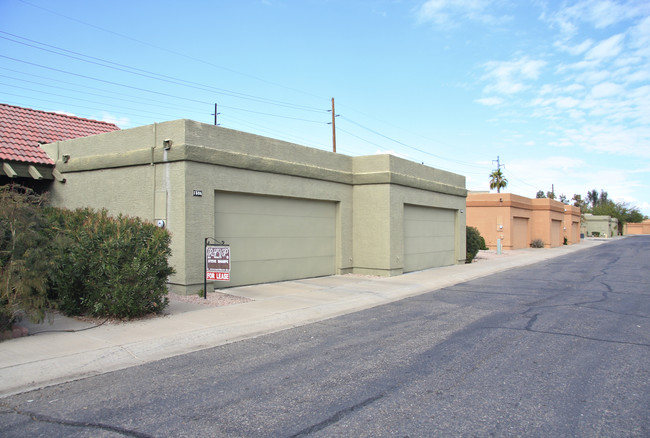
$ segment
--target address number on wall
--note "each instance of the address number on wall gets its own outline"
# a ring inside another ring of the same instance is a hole
[[[198,197],[202,197],[203,193],[202,194],[202,190],[193,190],[193,196]]]

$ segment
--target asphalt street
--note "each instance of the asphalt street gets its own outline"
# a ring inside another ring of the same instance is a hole
[[[5,437],[44,436],[88,437],[137,436],[286,437],[379,436],[396,437],[439,436],[583,436],[591,437],[650,436],[650,236],[632,237],[359,312],[284,331],[18,395],[0,399],[0,429]]]

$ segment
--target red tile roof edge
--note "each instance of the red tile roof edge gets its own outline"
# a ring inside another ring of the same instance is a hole
[[[39,110],[31,108],[23,107],[18,106],[4,103],[0,103],[1,106],[5,106],[28,111],[33,111],[33,112],[49,114],[59,117],[64,117],[75,120],[82,120],[88,122],[106,125],[115,128],[114,130],[122,130],[116,124],[108,122],[76,116],[52,111]]]

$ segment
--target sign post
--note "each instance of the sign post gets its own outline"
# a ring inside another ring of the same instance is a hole
[[[223,241],[212,244],[208,243],[211,238],[205,238],[204,255],[204,299],[207,299],[207,281],[230,281],[230,246]]]

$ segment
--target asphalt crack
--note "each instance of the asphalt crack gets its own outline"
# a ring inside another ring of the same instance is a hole
[[[532,328],[535,323],[536,322],[539,315],[539,313],[536,313],[530,318],[525,328],[526,331],[533,331],[533,329]]]
[[[599,342],[646,347],[650,347],[650,344],[615,340],[598,338],[569,333],[538,330],[533,329],[532,326],[539,315],[535,314],[529,321],[529,322],[525,328],[494,326],[484,326],[483,329],[494,329],[516,331],[523,331],[531,333],[552,335],[570,337]]]
[[[103,430],[118,433],[126,437],[143,438],[153,438],[153,436],[135,431],[119,427],[101,423],[78,421],[62,419],[52,417],[34,412],[22,411],[14,407],[12,407],[3,403],[2,405],[6,410],[0,413],[5,415],[13,413],[21,416],[28,417],[33,421],[74,427],[99,430]]]
[[[346,416],[351,413],[366,406],[371,404],[385,396],[385,393],[380,393],[359,403],[339,411],[325,420],[302,430],[295,434],[290,436],[290,438],[295,438],[308,435],[315,432],[322,430],[329,426],[338,422]]]

